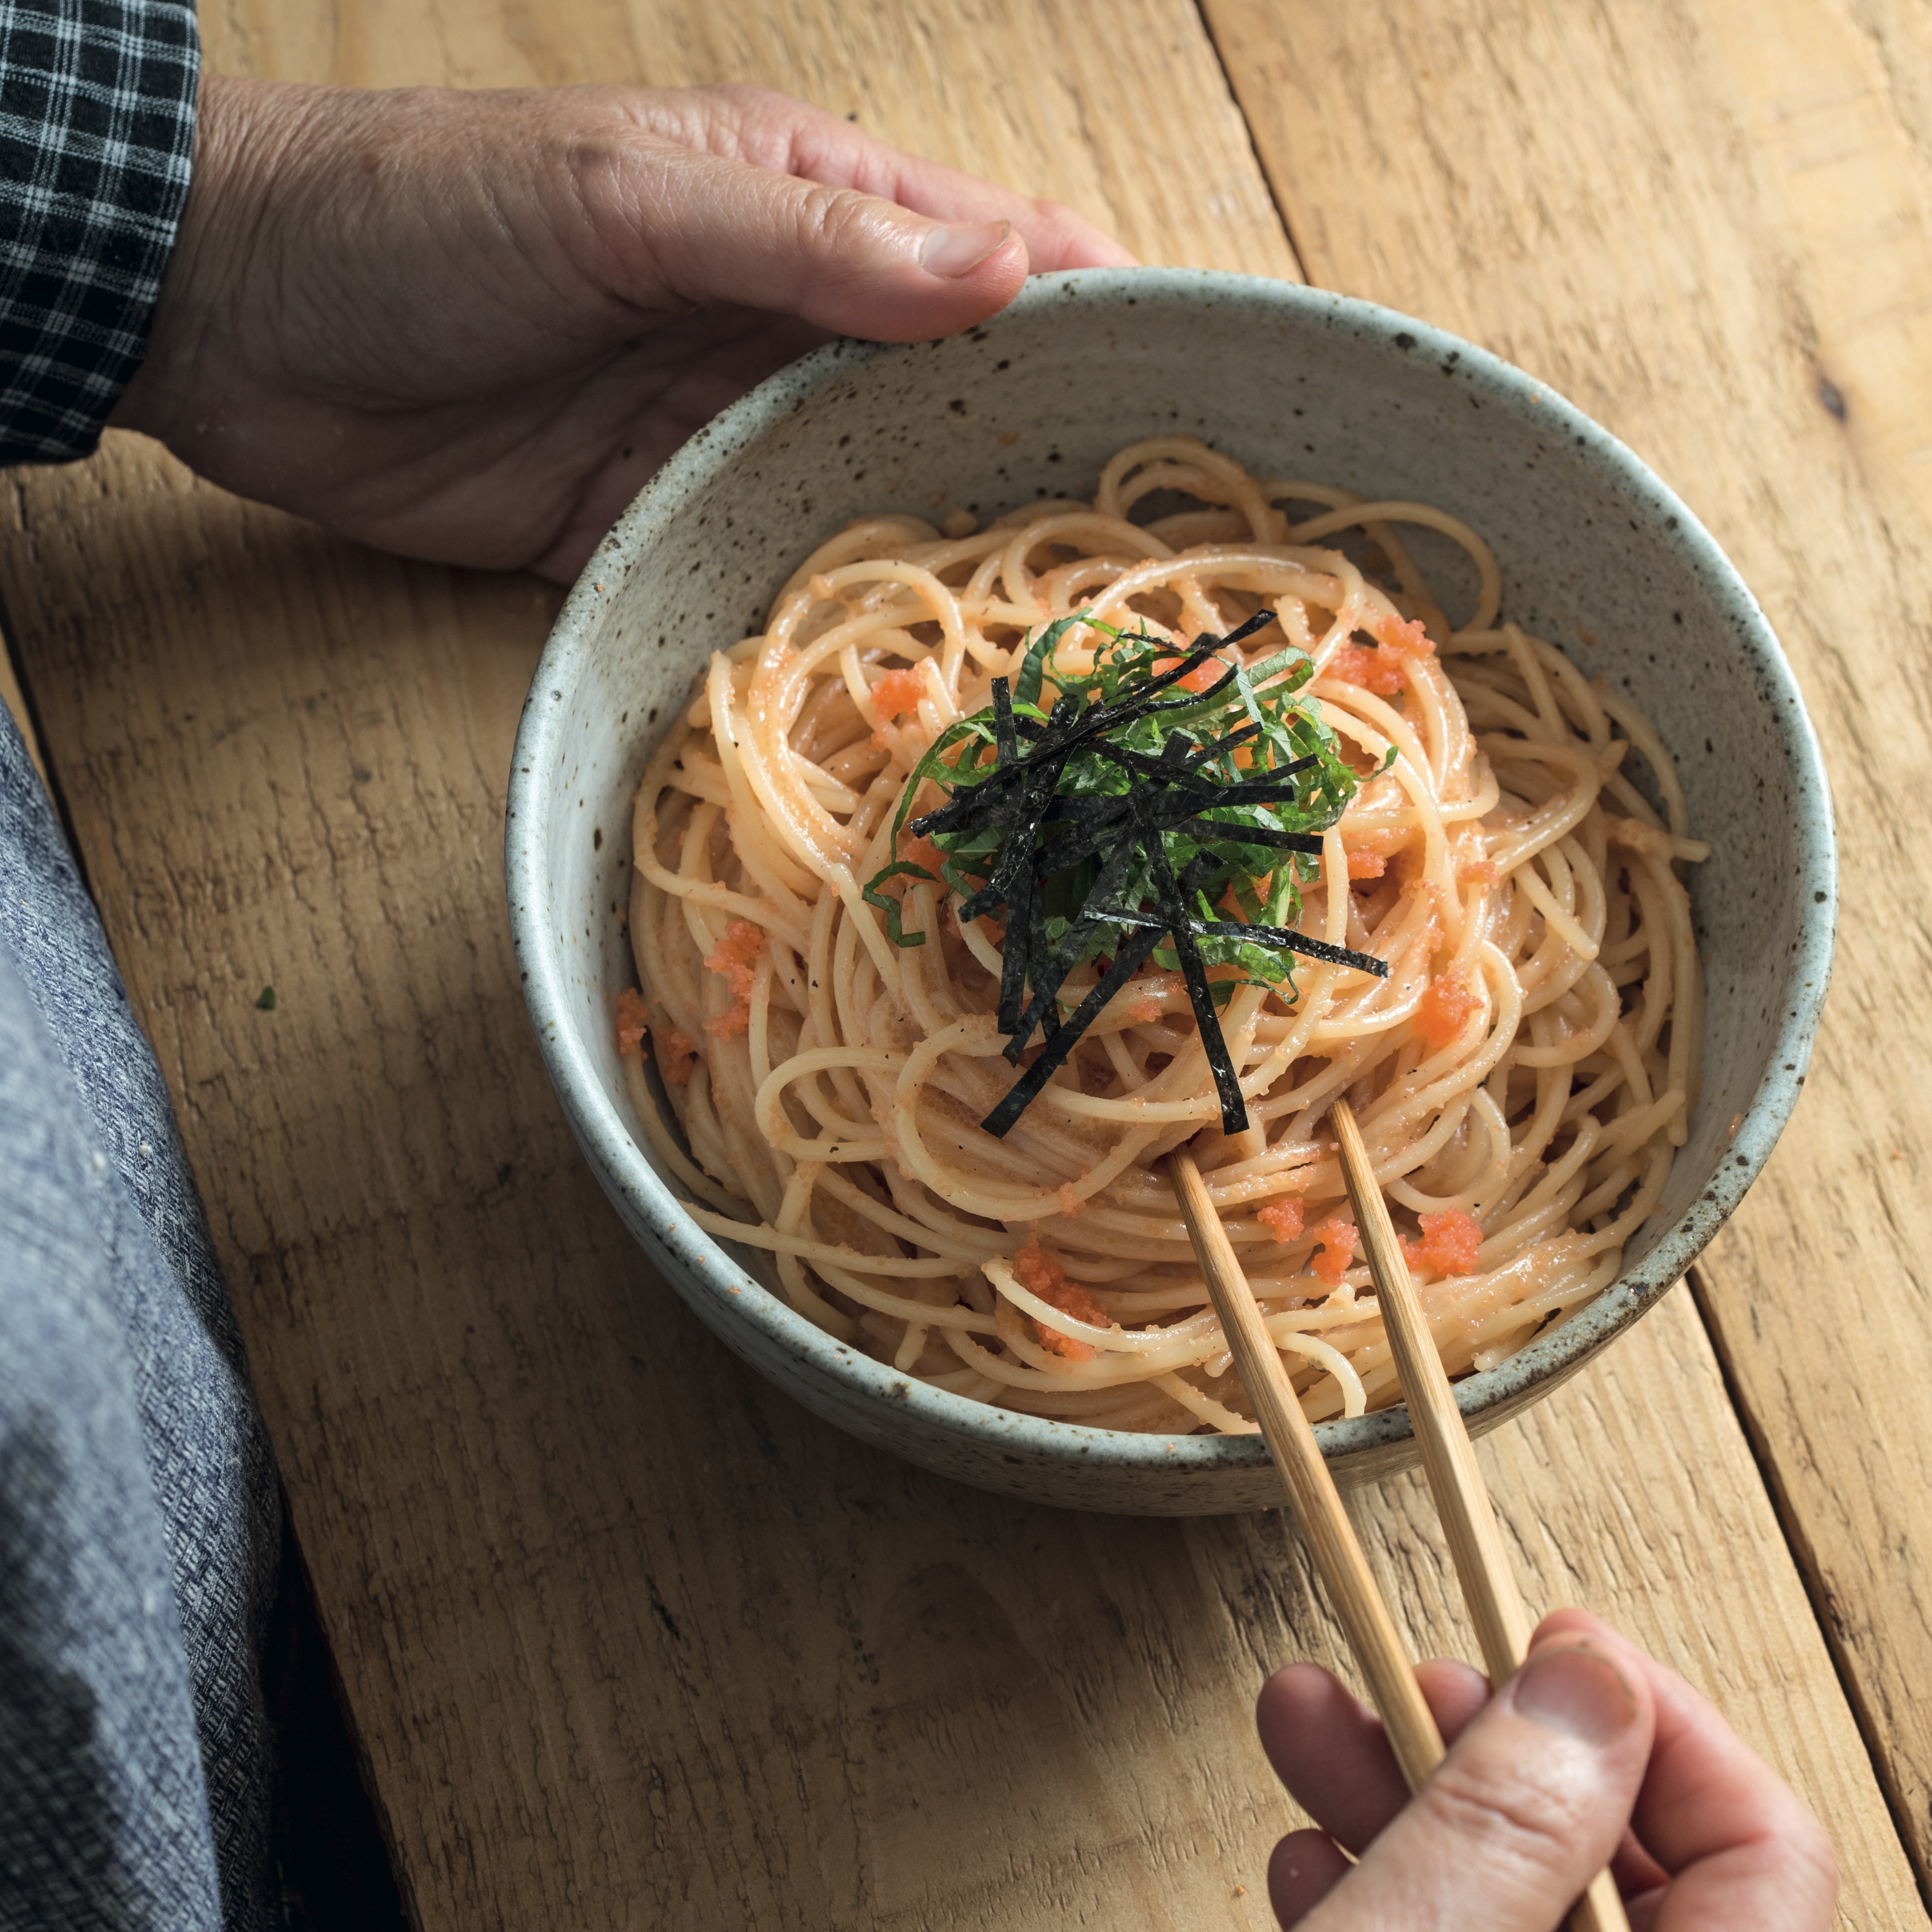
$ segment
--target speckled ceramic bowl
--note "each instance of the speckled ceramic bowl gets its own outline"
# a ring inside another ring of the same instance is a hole
[[[1836,901],[1832,813],[1816,742],[1780,648],[1748,590],[1690,512],[1629,451],[1535,380],[1468,344],[1382,308],[1310,290],[1228,274],[1111,270],[1040,277],[994,322],[938,344],[897,348],[835,343],[773,377],[697,435],[640,494],[574,586],[541,661],[520,730],[509,790],[506,872],[514,940],[542,1049],[575,1133],[604,1188],[668,1283],[732,1349],[818,1414],[869,1442],[968,1483],[1068,1507],[1149,1514],[1215,1514],[1273,1505],[1281,1496],[1260,1439],[1126,1435],[1027,1418],[928,1388],[831,1340],[760,1284],[758,1256],[717,1243],[692,1224],[634,1130],[614,1044],[613,1000],[634,975],[620,915],[628,897],[630,799],[646,758],[710,652],[752,630],[804,549],[864,512],[969,507],[988,516],[1043,495],[1090,494],[1100,463],[1133,438],[1168,430],[1194,433],[1264,473],[1294,472],[1453,508],[1493,543],[1504,574],[1504,611],[1630,693],[1678,759],[1696,831],[1716,848],[1691,885],[1709,993],[1704,1089],[1665,1198],[1627,1250],[1623,1276],[1586,1312],[1458,1391],[1474,1428],[1487,1429],[1547,1392],[1653,1304],[1704,1246],[1760,1170],[1801,1088],[1829,966]],[[1413,1460],[1408,1418],[1400,1408],[1318,1428],[1339,1474],[1373,1476]]]

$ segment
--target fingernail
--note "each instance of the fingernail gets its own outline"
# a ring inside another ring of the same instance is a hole
[[[1532,1655],[1516,1676],[1510,1690],[1513,1706],[1519,1714],[1545,1727],[1594,1745],[1606,1745],[1636,1720],[1637,1706],[1634,1694],[1620,1671],[1606,1658],[1584,1648],[1546,1648]]]
[[[921,261],[925,271],[935,277],[948,279],[962,278],[1003,246],[1011,233],[1011,223],[1004,220],[989,224],[935,227],[928,232],[922,247]]]

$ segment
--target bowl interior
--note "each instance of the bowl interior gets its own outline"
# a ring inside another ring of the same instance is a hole
[[[729,1307],[718,1325],[748,1318],[866,1404],[906,1406],[884,1369],[840,1349],[758,1290],[677,1212],[632,1135],[610,1015],[616,992],[634,978],[626,939],[631,792],[711,652],[760,628],[769,600],[806,552],[856,515],[887,509],[937,518],[958,506],[985,518],[1044,496],[1090,496],[1100,464],[1129,441],[1164,431],[1196,435],[1264,474],[1343,484],[1369,496],[1417,497],[1462,516],[1491,542],[1504,573],[1504,611],[1640,705],[1676,758],[1696,832],[1714,847],[1690,886],[1708,998],[1703,1089],[1666,1194],[1626,1252],[1624,1276],[1594,1304],[1505,1364],[1458,1384],[1471,1418],[1498,1419],[1569,1371],[1678,1277],[1758,1172],[1801,1084],[1828,964],[1834,889],[1829,810],[1815,746],[1784,659],[1750,597],[1690,513],[1626,450],[1533,380],[1456,340],[1366,304],[1249,278],[1162,271],[1042,277],[994,323],[942,343],[903,349],[836,344],[777,376],[697,436],[642,494],[572,592],[533,685],[512,777],[509,855],[513,920],[534,1016],[572,1120],[611,1195],[681,1288],[717,1298],[727,1275],[770,1308]],[[1003,1432],[1026,1458],[1083,1456],[1181,1478],[1266,1469],[1252,1438],[1132,1438],[1019,1419]],[[1402,1411],[1322,1426],[1330,1454],[1378,1468],[1408,1432]],[[982,1408],[920,1387],[910,1399],[944,1431],[981,1426]],[[1454,561],[1441,574],[1453,621],[1470,607]]]

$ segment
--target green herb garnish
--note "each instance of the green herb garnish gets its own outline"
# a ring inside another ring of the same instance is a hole
[[[1248,1126],[1246,1107],[1214,1007],[1238,984],[1293,985],[1287,952],[1387,976],[1387,962],[1292,932],[1322,841],[1354,795],[1358,780],[1317,712],[1294,696],[1313,672],[1305,652],[1284,650],[1251,668],[1233,664],[1206,693],[1162,695],[1219,652],[1275,621],[1265,610],[1225,638],[1204,636],[1176,662],[1172,642],[1095,622],[1082,613],[1057,621],[1029,643],[1016,680],[994,680],[991,705],[942,733],[910,775],[893,826],[893,850],[921,784],[931,777],[950,790],[948,801],[911,824],[941,852],[944,880],[962,895],[961,920],[1006,911],[998,1020],[1015,1064],[1038,1031],[1045,1049],[981,1124],[998,1136],[1009,1130],[1108,1001],[1148,958],[1184,975],[1229,1135]],[[1086,674],[1057,668],[1053,652],[1067,629],[1083,622],[1114,639]],[[864,897],[887,908],[888,937],[902,946],[923,944],[925,935],[898,931],[898,904],[877,891],[888,878],[929,871],[900,860],[874,877]],[[1106,955],[1112,962],[1070,1016],[1060,1012],[1060,988],[1080,964]],[[1244,977],[1210,982],[1208,968],[1232,964]]]

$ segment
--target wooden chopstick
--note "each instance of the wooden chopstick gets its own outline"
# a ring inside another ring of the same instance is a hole
[[[1358,1664],[1366,1678],[1396,1757],[1412,1790],[1418,1788],[1444,1756],[1445,1748],[1336,1488],[1196,1163],[1184,1149],[1168,1156],[1168,1170],[1199,1264],[1271,1455],[1284,1480],[1305,1541],[1316,1559]]]
[[[1346,1179],[1387,1335],[1430,1488],[1490,1679],[1499,1685],[1521,1666],[1533,1625],[1522,1598],[1461,1412],[1418,1298],[1386,1204],[1352,1111],[1339,1099],[1330,1110]],[[1600,1871],[1570,1914],[1569,1932],[1630,1932],[1612,1875]]]

